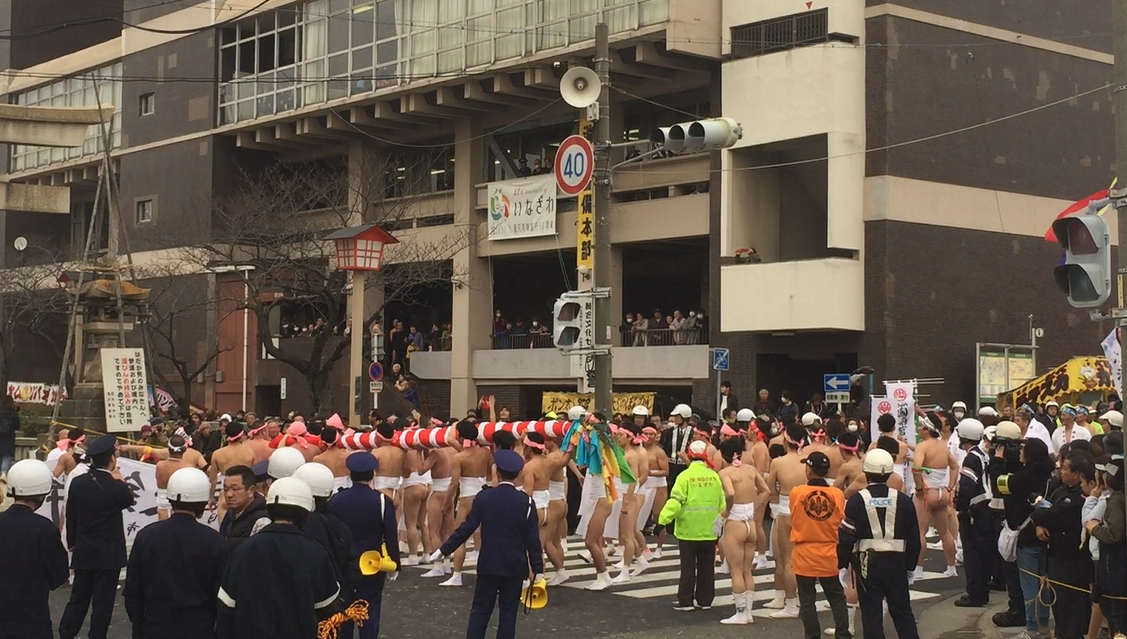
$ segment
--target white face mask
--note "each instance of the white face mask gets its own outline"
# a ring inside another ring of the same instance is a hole
[[[964,411],[960,410],[956,410],[952,412],[954,413],[953,414],[956,418],[960,420],[964,417],[965,413]]]
[[[847,429],[850,432],[855,432],[857,431],[859,427],[857,423],[852,423],[852,422],[848,424]]]

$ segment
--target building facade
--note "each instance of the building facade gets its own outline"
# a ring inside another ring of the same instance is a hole
[[[252,3],[126,0],[74,39],[34,35],[53,26],[51,14],[21,15],[23,4],[0,2],[0,14],[29,38],[5,42],[6,93],[11,103],[73,106],[112,102],[119,112],[109,141],[119,174],[123,232],[138,265],[180,263],[198,312],[169,336],[194,383],[193,402],[225,410],[247,407],[266,413],[308,409],[306,374],[272,356],[262,343],[305,357],[332,351],[345,336],[345,315],[292,293],[293,287],[252,291],[235,263],[190,266],[177,247],[223,243],[231,224],[216,201],[232,201],[275,167],[301,175],[323,172],[341,177],[349,187],[294,214],[305,220],[339,209],[343,222],[378,222],[401,241],[387,252],[388,275],[365,290],[365,307],[382,327],[390,361],[394,320],[427,335],[409,363],[425,413],[460,415],[490,393],[517,415],[539,414],[544,391],[577,391],[586,376],[581,363],[560,355],[533,327],[550,323],[552,300],[584,283],[576,269],[577,199],[560,197],[554,234],[511,238],[489,236],[490,185],[546,169],[562,139],[578,130],[579,113],[559,100],[559,79],[569,66],[590,64],[595,24],[606,21],[611,32],[611,131],[619,161],[647,149],[650,129],[721,115],[741,122],[744,134],[731,150],[630,162],[615,172],[611,198],[599,212],[610,220],[613,325],[615,389],[651,393],[711,410],[717,392],[708,349],[730,348],[732,393],[749,401],[760,387],[804,398],[821,389],[822,375],[869,365],[880,380],[936,378],[923,401],[945,403],[974,396],[976,342],[1027,344],[1031,320],[1046,331],[1038,350],[1038,368],[1047,369],[1072,355],[1095,353],[1108,330],[1067,305],[1051,281],[1060,250],[1041,237],[1056,214],[1074,200],[1107,186],[1114,172],[1110,91],[1110,2],[1065,11],[1053,3],[826,0],[808,3],[732,0],[324,0]],[[3,223],[6,268],[80,250],[90,228],[102,135],[92,130],[88,144],[76,149],[10,148],[9,180],[70,188],[71,214],[7,212]],[[330,370],[333,409],[346,411],[353,389],[346,357]],[[271,315],[252,312],[237,300],[268,295],[280,301]],[[692,313],[691,329],[670,330],[663,320]],[[50,250],[15,252],[16,235]],[[625,321],[640,315],[655,323],[643,333]],[[401,397],[384,392],[380,407],[401,406]],[[440,274],[411,270],[416,263],[435,263]],[[154,358],[175,382],[172,358]],[[428,281],[415,287],[392,283],[395,277]]]

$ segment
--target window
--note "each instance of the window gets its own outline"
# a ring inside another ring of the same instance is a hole
[[[140,116],[147,116],[155,114],[155,93],[147,93],[141,95],[139,101],[139,108]]]
[[[731,28],[731,43],[732,57],[737,59],[757,56],[825,42],[829,41],[828,26],[828,8],[752,23]]]
[[[154,199],[145,199],[136,201],[136,222],[139,224],[151,222],[153,220],[154,208]]]

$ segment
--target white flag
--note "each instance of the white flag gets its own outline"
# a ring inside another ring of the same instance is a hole
[[[1122,347],[1117,335],[1118,329],[1113,329],[1101,343],[1104,354],[1112,371],[1115,387],[1121,398],[1123,396],[1122,359]]]

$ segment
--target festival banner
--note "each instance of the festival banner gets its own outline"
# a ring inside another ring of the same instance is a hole
[[[106,431],[110,433],[139,431],[141,425],[148,422],[150,413],[144,354],[143,349],[119,348],[106,348],[101,350],[101,358],[104,392],[104,400]]]
[[[542,392],[542,414],[555,413],[564,416],[572,406],[578,405],[590,410],[594,403],[594,395],[589,393]],[[652,414],[654,407],[655,392],[643,392],[641,393],[614,393],[612,397],[612,413],[620,413],[624,415],[630,415],[635,406],[642,405]]]
[[[127,543],[132,543],[140,529],[158,520],[157,507],[155,465],[126,458],[118,458],[116,463],[118,471],[135,496],[136,504],[123,512],[123,522]],[[65,545],[65,526],[60,525],[64,517],[66,499],[64,478],[60,477],[54,480],[51,492],[37,513],[45,517],[61,527]],[[216,530],[220,527],[216,510],[206,511],[200,521]]]
[[[580,192],[577,198],[577,221],[576,225],[577,239],[576,264],[578,272],[586,269],[588,273],[592,273],[595,267],[594,256],[594,250],[596,229],[595,204],[593,181],[584,190]],[[594,122],[585,118],[580,121],[578,134],[589,139]],[[590,288],[590,285],[583,286],[584,279],[580,277],[580,288]]]
[[[912,445],[916,444],[915,401],[915,383],[910,381],[893,383],[885,382],[886,398],[891,404],[891,413],[896,419],[897,435]]]
[[[894,407],[888,397],[874,395],[870,397],[870,428],[871,440],[876,441],[880,434],[877,424],[878,419],[881,415],[891,413]]]
[[[1100,343],[1102,348],[1113,378],[1117,394],[1121,397],[1123,396],[1122,361],[1122,349],[1118,333],[1119,333],[1119,328],[1113,328],[1106,338]]]
[[[6,394],[12,397],[16,403],[53,405],[59,400],[59,388],[57,384],[32,383],[15,381],[7,382]],[[64,392],[63,399],[67,398]]]
[[[487,216],[488,240],[501,240],[556,235],[557,184],[553,175],[490,183],[486,186],[489,195]]]

